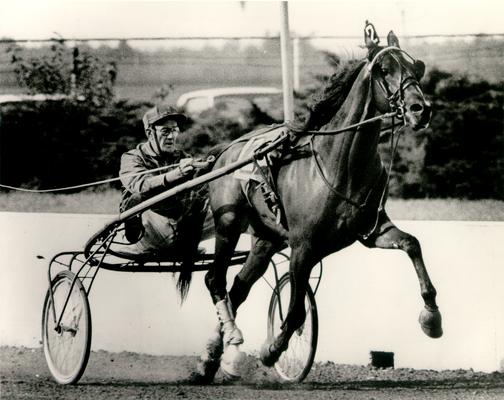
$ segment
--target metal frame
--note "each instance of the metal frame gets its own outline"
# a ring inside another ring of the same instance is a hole
[[[164,272],[174,273],[182,271],[182,262],[178,260],[149,260],[144,258],[132,259],[120,258],[109,249],[114,240],[115,236],[123,229],[115,227],[102,242],[96,235],[96,243],[88,257],[81,251],[67,251],[56,254],[49,263],[48,270],[49,291],[51,300],[52,315],[57,331],[61,330],[60,324],[68,302],[77,278],[81,281],[87,296],[89,296],[94,281],[100,269],[119,272],[150,273],[155,272],[159,273]],[[76,273],[60,315],[56,315],[53,293],[52,281],[55,275],[54,269],[60,267]],[[278,290],[278,284],[280,277],[279,268],[282,264],[289,263],[290,257],[284,252],[277,252],[270,262],[273,270],[273,282],[268,281],[266,277],[262,277],[278,298],[280,313],[283,318],[283,312]],[[196,260],[192,272],[209,270],[213,262],[214,254],[200,254]],[[236,251],[231,260],[230,266],[241,265],[246,261],[250,251]],[[323,269],[323,265],[320,261],[318,268],[310,277],[310,281],[316,281],[312,288],[315,295],[319,287]],[[275,257],[280,257],[280,260],[275,260]]]

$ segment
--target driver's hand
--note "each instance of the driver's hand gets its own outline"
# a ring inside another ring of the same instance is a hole
[[[181,176],[186,176],[192,173],[193,173],[195,168],[193,164],[194,162],[193,158],[185,158],[180,160],[179,167],[178,166]]]

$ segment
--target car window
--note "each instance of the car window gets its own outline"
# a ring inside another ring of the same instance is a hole
[[[240,96],[219,96],[214,99],[214,104],[215,108],[220,110],[232,107],[235,108],[245,108],[251,106],[251,102],[247,99]]]

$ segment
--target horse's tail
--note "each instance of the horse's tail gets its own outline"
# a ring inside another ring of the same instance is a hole
[[[183,262],[183,266],[178,278],[176,285],[178,291],[179,291],[181,302],[181,305],[185,300],[189,291],[192,278],[192,267]]]
[[[181,305],[185,300],[189,291],[192,278],[192,273],[200,251],[198,247],[204,231],[204,227],[208,206],[207,195],[207,187],[203,187],[197,192],[193,192],[193,197],[191,200],[191,205],[185,216],[184,220],[179,226],[181,241],[185,250],[182,259],[182,265],[176,285],[180,295]]]

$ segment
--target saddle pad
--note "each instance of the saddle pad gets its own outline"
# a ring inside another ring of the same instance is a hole
[[[286,128],[281,126],[278,128],[264,132],[250,138],[243,147],[240,153],[237,162],[253,155],[256,150],[265,143],[273,140],[279,136]],[[240,180],[247,181],[254,180],[260,182],[264,180],[260,172],[258,171],[256,163],[250,163],[237,170],[233,173],[233,177]],[[265,159],[260,159],[258,163],[260,167],[266,167],[267,165]]]

